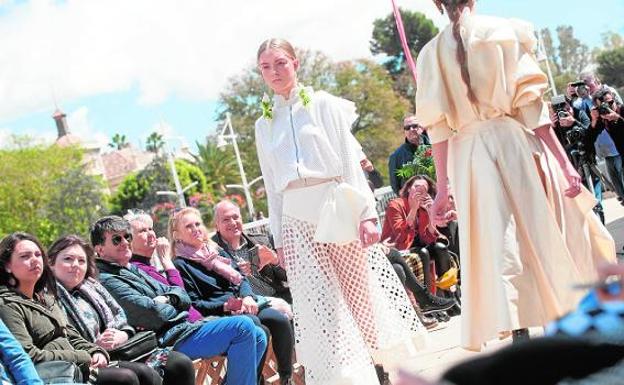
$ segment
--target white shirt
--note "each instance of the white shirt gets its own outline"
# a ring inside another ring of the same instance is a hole
[[[305,108],[298,95],[300,88],[296,86],[287,100],[277,94],[273,99],[273,116],[271,120],[261,117],[256,121],[255,134],[257,150],[268,198],[270,228],[277,248],[282,246],[281,228],[282,206],[282,193],[291,181],[306,178],[332,178],[339,177],[367,196],[369,203],[361,219],[376,218],[374,198],[369,188],[360,165],[361,147],[350,131],[353,123],[357,118],[356,109],[354,103],[322,91],[315,92],[309,87],[304,88],[311,101]]]

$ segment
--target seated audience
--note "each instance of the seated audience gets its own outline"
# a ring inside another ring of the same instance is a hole
[[[17,232],[6,236],[0,243],[0,300],[0,316],[35,364],[55,360],[73,362],[80,368],[84,380],[93,384],[128,385],[157,384],[158,374],[145,365],[141,367],[119,363],[119,367],[109,367],[109,356],[105,349],[84,339],[66,320],[56,296],[56,282],[45,260],[44,249],[36,238],[29,234]]]
[[[31,360],[25,352],[20,344],[11,333],[4,323],[0,319],[0,346],[3,346],[0,350],[0,383],[3,385],[43,385],[44,383],[39,377]]]
[[[182,289],[161,284],[130,263],[132,255],[130,248],[132,237],[129,223],[120,217],[114,216],[106,216],[95,222],[91,229],[91,242],[99,257],[96,262],[100,280],[125,311],[128,319],[128,323],[138,330],[155,330],[161,347],[172,346],[174,351],[180,352],[192,359],[207,358],[223,354],[228,356],[228,385],[254,385],[257,380],[257,369],[265,352],[267,342],[265,333],[246,317],[232,317],[192,322],[187,321],[190,298]]]
[[[205,316],[212,315],[229,315],[244,314],[250,317],[256,322],[260,322],[270,330],[273,348],[277,361],[281,384],[291,384],[292,360],[294,348],[294,332],[287,316],[272,307],[268,299],[255,295],[247,279],[239,270],[235,261],[225,256],[219,255],[216,245],[208,245],[205,241],[205,233],[200,213],[196,208],[185,208],[170,217],[168,232],[176,256],[173,262],[181,274],[194,306]]]
[[[214,206],[214,217],[216,233],[212,238],[238,266],[249,282],[254,293],[267,297],[277,297],[286,302],[292,303],[292,297],[287,284],[287,278],[285,269],[278,265],[277,257],[274,251],[269,237],[261,234],[247,234],[243,232],[243,226],[240,208],[230,201],[224,200]],[[272,305],[279,301],[271,298]],[[288,304],[281,304],[287,308]]]
[[[167,286],[175,286],[185,290],[183,281],[171,258],[171,248],[167,237],[157,237],[153,228],[153,220],[147,213],[138,210],[129,213],[123,217],[130,223],[132,234],[131,248],[132,252],[131,263],[154,279]],[[188,310],[187,321],[194,322],[203,319],[202,314],[191,305]],[[156,268],[154,258],[158,258],[158,262],[163,269],[162,273]]]
[[[433,226],[430,220],[427,208],[432,203],[432,199],[435,195],[435,184],[429,177],[418,175],[408,179],[400,192],[400,197],[389,202],[382,230],[382,239],[388,239],[400,250],[411,250],[416,251],[422,260],[424,273],[424,283],[426,287],[431,287],[432,279],[428,266],[431,259],[435,261],[436,274],[440,277],[451,267],[451,259],[447,246],[449,242],[448,237],[442,234],[445,229]],[[448,221],[456,219],[450,216]]]
[[[124,311],[105,288],[96,280],[95,257],[93,250],[86,242],[76,235],[69,235],[58,239],[48,250],[48,262],[57,280],[57,290],[59,298],[69,321],[85,339],[109,351],[122,345],[137,332],[129,325]],[[141,361],[145,363],[163,375],[163,385],[180,384],[193,385],[195,381],[195,373],[192,361],[184,355],[166,348],[157,350]],[[145,364],[130,362],[120,362],[119,365],[140,373],[144,370]],[[160,383],[160,379],[149,381],[153,383]]]

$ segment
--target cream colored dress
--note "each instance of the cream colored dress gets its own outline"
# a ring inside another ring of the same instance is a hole
[[[562,195],[567,183],[554,157],[532,130],[549,122],[548,109],[542,99],[548,82],[533,56],[535,42],[532,26],[522,21],[472,15],[465,10],[460,21],[472,87],[477,99],[475,104],[470,103],[455,55],[456,44],[449,26],[427,44],[418,57],[417,118],[427,129],[433,144],[448,140],[448,161],[449,177],[459,213],[462,287],[462,347],[478,351],[486,341],[496,338],[501,331],[542,325],[574,307],[583,292],[572,290],[572,284],[596,279],[595,267],[600,261],[616,259],[613,239],[591,210],[595,203],[593,196],[585,189],[573,200]]]

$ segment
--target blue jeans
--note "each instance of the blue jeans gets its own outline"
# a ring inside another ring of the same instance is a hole
[[[192,359],[208,358],[217,355],[226,354],[228,359],[227,378],[227,385],[257,385],[257,370],[258,366],[267,346],[267,337],[263,330],[255,325],[249,317],[243,316],[233,316],[216,319],[206,322],[192,334],[177,344],[174,349],[179,352],[183,353]]]
[[[624,176],[622,164],[622,157],[620,155],[616,156],[605,157],[605,161],[608,175],[610,180],[614,187],[616,195],[620,198],[624,198]]]

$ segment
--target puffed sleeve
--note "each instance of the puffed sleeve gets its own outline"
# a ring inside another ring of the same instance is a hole
[[[255,130],[256,144],[258,157],[268,201],[268,210],[270,229],[274,239],[275,248],[282,248],[282,209],[283,195],[275,186],[275,179],[271,164],[265,151],[262,144],[260,131],[269,128],[263,118],[256,120]]]
[[[488,87],[478,87],[479,91],[486,90],[487,94],[480,94],[479,97],[489,101],[494,106],[520,122],[524,126],[531,130],[550,123],[548,108],[541,98],[548,87],[548,78],[541,69],[534,54],[537,42],[534,33],[534,28],[530,23],[520,20],[491,18],[485,23],[480,26],[475,26],[468,38],[468,54],[471,58],[471,68],[478,73],[477,82],[488,84]],[[475,70],[481,67],[488,70]]]
[[[435,47],[437,43],[437,37],[423,48],[417,59],[417,76],[418,82],[416,96],[416,117],[420,124],[427,128],[427,132],[432,144],[442,142],[449,139],[454,133],[449,126],[444,111],[450,111],[452,103],[447,94],[447,87],[445,86],[443,78],[439,76],[440,64],[435,53]]]
[[[323,91],[315,92],[315,100],[319,101],[321,105],[319,118],[323,120],[323,126],[326,128],[328,136],[341,160],[343,170],[342,174],[344,181],[356,189],[365,196],[366,202],[366,206],[360,217],[361,220],[370,219],[377,219],[376,205],[373,193],[372,193],[360,164],[363,154],[362,147],[351,132],[352,126],[358,117],[355,104],[348,100],[334,96]],[[329,126],[333,129],[328,130]]]

